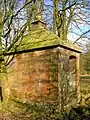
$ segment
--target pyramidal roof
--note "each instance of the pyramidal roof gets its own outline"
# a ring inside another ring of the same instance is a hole
[[[60,41],[58,37],[54,34],[50,32],[42,26],[34,26],[32,27],[36,27],[30,31],[29,32],[26,36],[23,37],[25,38],[23,38],[21,43],[19,47],[18,46],[18,50],[24,50],[38,48],[46,47],[56,45],[58,45]]]
[[[32,23],[32,27],[28,34],[24,36],[22,40],[21,41],[20,45],[16,48],[16,52],[25,51],[35,49],[44,48],[58,45],[65,48],[70,49],[77,52],[81,52],[81,49],[73,44],[74,43],[66,42],[62,40],[56,35],[45,28],[45,24],[40,20],[36,20],[36,21]]]

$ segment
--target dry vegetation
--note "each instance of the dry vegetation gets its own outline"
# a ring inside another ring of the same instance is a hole
[[[71,108],[72,109],[68,112],[66,111],[62,113],[61,113],[58,111],[56,111],[56,107],[54,106],[43,106],[39,105],[39,107],[37,104],[33,105],[27,105],[28,107],[27,111],[24,113],[16,113],[12,112],[8,111],[10,112],[6,112],[7,110],[5,109],[4,111],[0,110],[0,120],[90,120],[90,87],[89,83],[90,85],[89,79],[87,79],[87,76],[85,80],[85,75],[82,79],[81,77],[81,101],[80,99],[79,103],[77,107],[76,106]],[[26,106],[25,104],[19,103],[18,103],[21,107],[22,109],[22,105]]]

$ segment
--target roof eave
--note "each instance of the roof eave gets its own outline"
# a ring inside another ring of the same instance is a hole
[[[47,46],[36,48],[29,49],[23,50],[19,50],[11,52],[5,53],[2,54],[5,56],[10,55],[23,53],[30,52],[43,50],[48,49],[59,47],[60,47],[73,51],[73,52],[82,53],[82,51],[68,47],[60,44],[56,44],[58,45]]]

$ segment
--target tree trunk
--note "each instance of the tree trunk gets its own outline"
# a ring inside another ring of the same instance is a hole
[[[58,34],[58,30],[57,30],[59,22],[58,13],[58,0],[53,0],[53,32],[56,34]]]
[[[61,18],[61,24],[60,22],[61,26],[58,30],[58,33],[61,39],[61,40],[66,41],[67,40],[67,36],[66,25],[66,12],[65,8],[66,10],[66,5],[65,0],[62,0],[62,12],[60,18],[61,16],[60,20]]]

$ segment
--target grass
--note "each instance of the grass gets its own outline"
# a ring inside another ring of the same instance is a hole
[[[80,78],[80,83],[81,89],[81,93],[85,94],[83,95],[90,94],[90,75],[82,75]]]
[[[82,75],[80,76],[81,80],[89,80],[90,82],[90,75]]]

